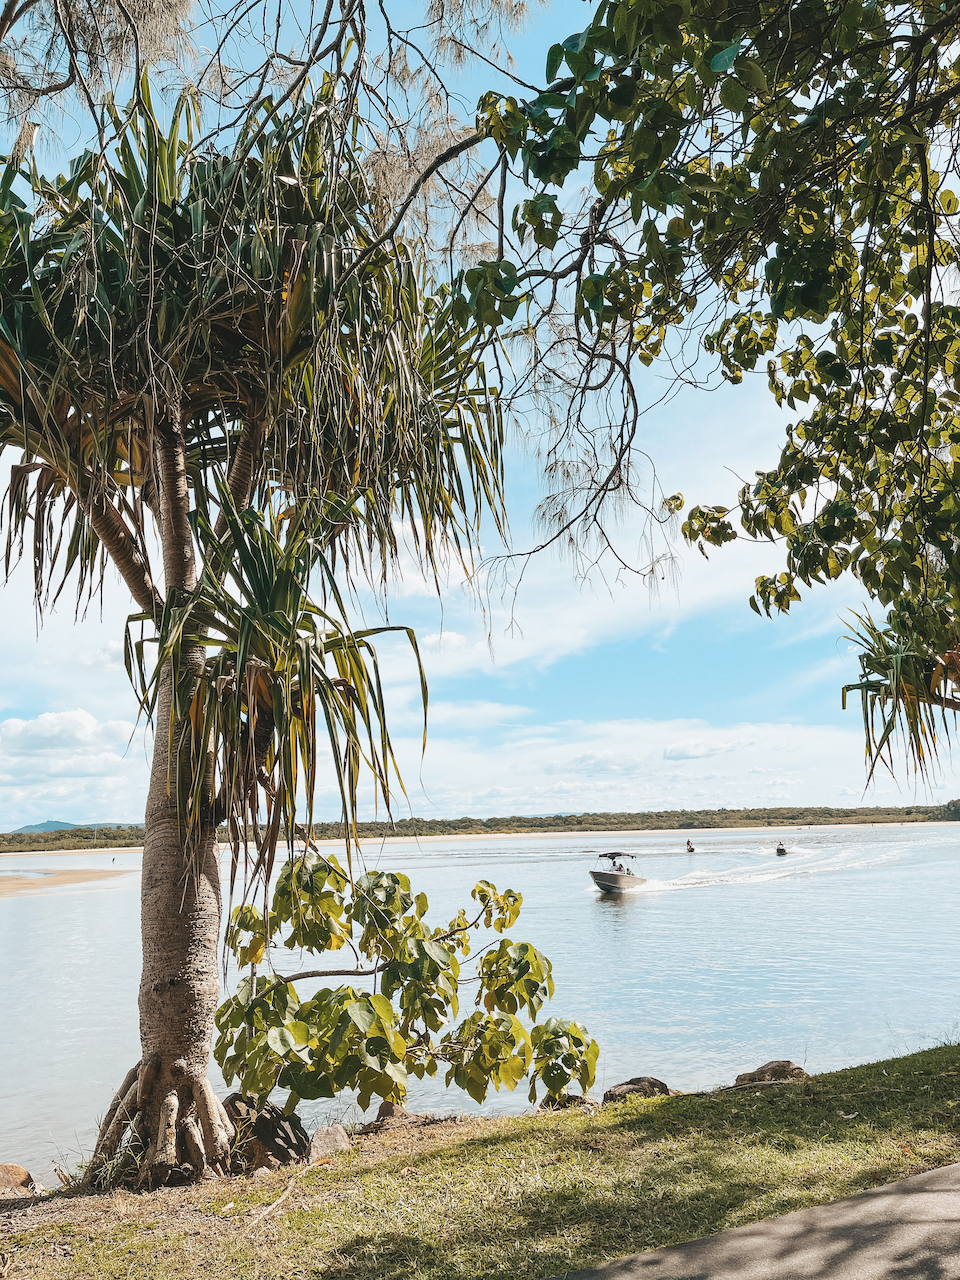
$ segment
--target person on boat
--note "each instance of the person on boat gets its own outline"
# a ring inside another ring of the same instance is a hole
[[[690,839],[687,839],[686,846],[687,852],[695,852],[695,848],[692,843]]]
[[[778,843],[776,850],[776,855],[781,856],[786,855],[787,851],[781,839]]]

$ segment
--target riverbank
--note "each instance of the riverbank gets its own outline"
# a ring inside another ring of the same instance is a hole
[[[580,1110],[526,1117],[462,1118],[421,1125],[403,1125],[355,1136],[351,1149],[309,1169],[285,1170],[142,1195],[56,1196],[40,1201],[0,1204],[0,1253],[7,1254],[7,1279],[105,1280],[135,1274],[148,1280],[184,1280],[209,1273],[221,1280],[270,1280],[309,1275],[315,1280],[488,1280],[506,1276],[537,1280],[614,1257],[694,1239],[723,1229],[823,1203],[959,1160],[960,1047],[948,1046],[777,1086],[626,1101],[588,1114]]]

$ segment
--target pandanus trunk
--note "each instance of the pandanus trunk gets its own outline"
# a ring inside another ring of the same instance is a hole
[[[156,737],[145,819],[141,901],[143,966],[139,998],[142,1059],[123,1082],[103,1122],[86,1180],[128,1177],[135,1168],[140,1185],[161,1186],[176,1168],[185,1176],[201,1176],[209,1167],[226,1170],[234,1128],[206,1078],[219,986],[217,966],[221,912],[219,864],[212,796],[212,755],[206,785],[188,831],[180,795],[191,792],[190,718],[174,719],[174,673],[170,666],[161,673],[155,715]],[[183,599],[198,581],[190,523],[186,457],[182,436],[175,420],[155,421],[157,510],[163,550],[165,584],[169,599]],[[181,677],[201,672],[204,659],[202,646],[180,652]]]
[[[104,1121],[87,1178],[135,1177],[141,1186],[161,1186],[175,1169],[183,1176],[201,1176],[208,1168],[225,1171],[234,1129],[207,1079],[214,1016],[219,998],[218,953],[221,912],[219,861],[212,807],[208,802],[208,819],[195,827],[187,840],[177,798],[176,772],[184,767],[184,722],[171,724],[172,678],[169,672],[163,675],[157,708],[155,749],[146,809],[141,898],[143,965],[139,1001],[142,1058],[121,1086]],[[119,1168],[110,1164],[120,1155]]]
[[[141,1126],[151,1143],[151,1181],[162,1181],[174,1166],[199,1163],[219,1164],[226,1154],[222,1118],[206,1080],[214,1018],[220,994],[217,963],[221,910],[220,875],[215,828],[208,802],[208,815],[185,841],[183,816],[178,812],[176,777],[181,752],[176,738],[187,726],[170,726],[171,681],[165,677],[157,710],[157,737],[146,810],[141,899],[143,966],[139,997],[142,1064],[138,1102]],[[198,1132],[204,1143],[197,1149]]]

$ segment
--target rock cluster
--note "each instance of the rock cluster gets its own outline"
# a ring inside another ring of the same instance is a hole
[[[237,1130],[238,1137],[232,1163],[236,1171],[252,1172],[261,1168],[273,1169],[306,1160],[310,1146],[310,1139],[297,1115],[285,1115],[281,1109],[267,1101],[259,1110],[254,1100],[235,1092],[224,1100],[224,1107]]]
[[[237,1130],[238,1138],[232,1162],[233,1171],[252,1173],[301,1162],[312,1163],[350,1148],[350,1139],[341,1125],[320,1126],[310,1138],[296,1114],[286,1115],[269,1101],[258,1108],[254,1100],[235,1092],[224,1101],[224,1107]],[[804,1069],[790,1060],[774,1060],[736,1077],[735,1086],[740,1088],[786,1081],[801,1081],[811,1078]],[[682,1093],[655,1077],[637,1076],[613,1086],[603,1094],[603,1105],[617,1103],[631,1096],[677,1096]],[[45,1189],[20,1164],[0,1163],[0,1199],[36,1195]],[[405,1124],[422,1124],[431,1118],[408,1112],[395,1104],[383,1102],[375,1120],[364,1131]],[[543,1109],[558,1110],[565,1106],[596,1105],[592,1099],[573,1095]]]
[[[790,1060],[775,1060],[764,1064],[753,1071],[737,1075],[734,1087],[745,1087],[787,1081],[799,1081],[811,1078],[804,1069]],[[670,1088],[662,1081],[653,1077],[640,1076],[613,1086],[604,1093],[603,1100],[604,1105],[618,1102],[634,1094],[649,1097],[660,1095],[678,1096],[682,1091]]]
[[[659,1096],[677,1096],[680,1091],[670,1088],[663,1082],[657,1078],[646,1076],[632,1078],[612,1087],[605,1092],[603,1098],[603,1104],[618,1102],[626,1097],[636,1094],[646,1097]]]
[[[319,1126],[311,1138],[307,1158],[307,1162],[311,1164],[336,1152],[350,1149],[350,1140],[344,1128],[339,1125]]]

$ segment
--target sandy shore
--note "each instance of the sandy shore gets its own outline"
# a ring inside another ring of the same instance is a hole
[[[54,849],[23,851],[0,851],[0,858],[52,857],[84,855],[97,855],[127,853],[142,853],[142,846],[125,847],[88,848],[78,849]]]
[[[0,897],[11,896],[26,893],[49,892],[81,884],[110,878],[121,875],[132,874],[127,870],[79,868],[75,870],[60,870],[43,872],[36,876],[3,875],[0,879]]]

